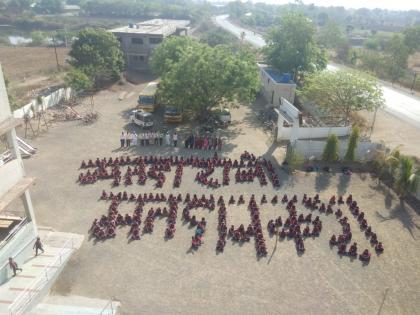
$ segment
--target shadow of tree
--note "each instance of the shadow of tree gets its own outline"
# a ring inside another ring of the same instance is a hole
[[[416,238],[413,232],[415,229],[420,230],[420,225],[415,222],[414,221],[414,217],[406,206],[404,200],[400,200],[400,201],[399,205],[398,205],[391,210],[388,216],[383,215],[377,211],[376,212],[377,217],[383,222],[390,220],[399,220],[403,225],[410,233],[412,237],[412,238],[416,240]]]
[[[337,192],[339,195],[343,195],[346,194],[348,186],[349,186],[351,180],[351,176],[343,174],[341,174],[339,178],[339,181],[337,187]]]
[[[331,178],[331,174],[329,173],[318,172],[315,179],[315,188],[317,192],[320,192],[326,189],[330,186]]]

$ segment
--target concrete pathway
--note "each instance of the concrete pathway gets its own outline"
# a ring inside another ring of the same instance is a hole
[[[18,312],[12,314],[19,314],[19,310],[23,310],[31,303],[45,296],[54,281],[63,268],[74,251],[80,247],[84,239],[83,235],[55,232],[49,229],[44,229],[40,228],[39,234],[43,242],[45,252],[36,256],[29,257],[24,264],[20,265],[23,270],[0,286],[0,314],[11,314],[9,308],[13,304],[12,308]]]

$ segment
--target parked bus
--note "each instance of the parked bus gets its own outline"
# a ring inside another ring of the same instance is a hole
[[[182,113],[179,109],[175,108],[177,107],[165,106],[164,121],[164,122],[169,123],[178,123],[182,122]]]
[[[153,112],[157,106],[156,97],[156,93],[158,85],[158,82],[151,82],[147,84],[147,85],[144,89],[140,94],[138,100],[138,108],[147,112]]]
[[[134,123],[142,128],[148,128],[153,127],[154,123],[152,114],[144,111],[142,110],[133,110],[131,115],[130,118],[131,122]]]

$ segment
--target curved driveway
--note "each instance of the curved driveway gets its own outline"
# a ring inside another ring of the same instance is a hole
[[[397,117],[409,123],[419,129],[420,129],[420,99],[405,92],[391,87],[389,83],[381,81],[378,82],[382,88],[385,101],[385,106],[384,110]],[[233,24],[227,19],[229,15],[221,15],[213,17],[213,21],[218,25],[238,37],[240,37],[243,32],[245,33],[245,40],[257,47],[262,47],[266,44],[264,38],[259,34],[248,30]],[[327,68],[331,70],[335,70],[342,66],[329,64]],[[419,143],[420,145],[420,138]]]

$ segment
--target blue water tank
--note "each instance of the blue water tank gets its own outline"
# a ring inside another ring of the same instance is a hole
[[[289,73],[283,73],[281,81],[283,83],[289,83],[291,80],[291,74]]]

